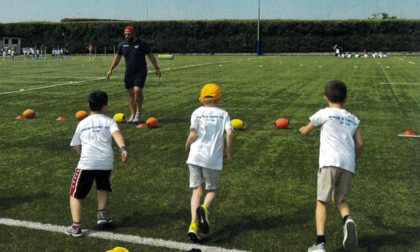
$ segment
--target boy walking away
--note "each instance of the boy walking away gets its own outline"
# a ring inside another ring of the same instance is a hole
[[[363,140],[361,134],[358,129],[360,122],[358,118],[345,110],[344,105],[347,101],[347,88],[345,83],[336,80],[326,83],[324,98],[329,107],[320,110],[309,118],[310,122],[307,125],[300,128],[300,132],[305,135],[309,134],[315,127],[321,126],[319,164],[317,194],[316,217],[316,225],[317,237],[315,245],[309,248],[308,251],[325,251],[326,240],[325,237],[325,228],[327,217],[327,207],[330,199],[334,202],[343,219],[343,228],[344,236],[343,245],[346,250],[352,250],[356,247],[358,242],[355,223],[350,215],[350,209],[345,197],[350,188],[355,172],[355,162],[362,152],[363,146]]]
[[[75,170],[70,189],[70,205],[73,223],[67,230],[67,234],[73,236],[78,237],[83,236],[82,227],[82,207],[81,200],[87,196],[93,184],[94,179],[96,182],[98,208],[97,213],[97,225],[100,227],[111,223],[113,219],[108,216],[105,210],[109,194],[112,190],[110,178],[113,167],[113,160],[112,139],[113,137],[120,150],[121,154],[122,162],[125,163],[128,157],[124,139],[115,121],[105,115],[107,109],[108,97],[106,93],[102,91],[93,91],[88,95],[89,106],[91,111],[89,116],[80,122],[77,127],[74,135],[70,144],[80,157],[77,168]]]
[[[231,149],[233,138],[233,129],[228,112],[218,107],[221,101],[221,94],[219,86],[213,83],[208,83],[202,88],[199,100],[204,105],[192,112],[191,121],[190,132],[185,145],[186,150],[189,154],[187,164],[189,168],[190,178],[190,188],[192,188],[191,207],[191,222],[188,233],[190,240],[197,241],[201,240],[200,233],[204,234],[208,234],[210,229],[208,217],[210,209],[215,198],[219,179],[219,173],[222,169],[223,165],[229,161],[231,157]],[[201,204],[201,199],[204,194],[203,183],[205,184],[206,193],[203,204]],[[224,132],[226,132],[226,148],[224,152]]]

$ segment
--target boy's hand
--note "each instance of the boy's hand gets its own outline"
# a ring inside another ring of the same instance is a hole
[[[126,150],[124,151],[122,151],[121,154],[122,159],[122,163],[126,163],[128,156],[128,154]]]
[[[225,153],[223,157],[223,162],[224,164],[230,161],[231,157],[230,153]]]

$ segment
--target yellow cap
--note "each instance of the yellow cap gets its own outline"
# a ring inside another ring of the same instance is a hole
[[[126,248],[122,247],[116,247],[111,250],[105,251],[108,252],[129,252]]]
[[[217,100],[221,98],[221,94],[220,89],[218,85],[214,83],[208,83],[203,86],[200,97],[202,101],[210,101]]]

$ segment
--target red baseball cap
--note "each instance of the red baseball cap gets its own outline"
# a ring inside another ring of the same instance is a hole
[[[135,28],[132,26],[126,26],[124,30],[124,33],[134,33],[135,32]]]

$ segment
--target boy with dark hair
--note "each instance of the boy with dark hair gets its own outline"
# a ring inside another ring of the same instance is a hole
[[[73,223],[66,231],[68,235],[79,237],[83,235],[82,228],[82,207],[81,200],[87,196],[95,180],[96,183],[98,208],[97,213],[97,222],[98,226],[109,224],[113,221],[107,214],[105,210],[109,194],[112,190],[110,178],[113,167],[112,137],[119,147],[121,154],[122,162],[125,163],[128,157],[124,139],[119,130],[117,123],[112,119],[106,116],[108,97],[106,93],[102,91],[92,91],[88,97],[89,106],[91,111],[89,116],[81,121],[78,125],[70,145],[80,155],[80,159],[74,173],[70,189],[70,205]]]
[[[316,126],[321,126],[319,164],[317,194],[316,219],[316,224],[317,238],[315,244],[307,250],[320,252],[325,251],[325,228],[327,217],[327,207],[330,200],[335,204],[343,219],[343,228],[344,236],[343,245],[346,250],[353,250],[357,245],[357,240],[356,225],[350,215],[350,210],[345,198],[350,188],[355,172],[355,159],[360,156],[363,149],[363,140],[361,134],[358,129],[360,121],[357,117],[348,112],[343,108],[347,100],[347,88],[344,82],[335,80],[327,83],[325,87],[325,92],[324,99],[327,103],[328,107],[320,110],[309,118],[310,122],[307,125],[300,128],[300,132],[305,135],[309,134]]]

